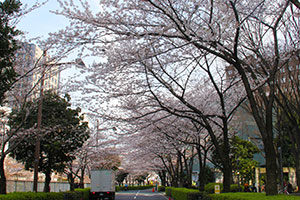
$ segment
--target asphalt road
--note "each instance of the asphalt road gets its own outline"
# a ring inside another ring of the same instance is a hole
[[[152,192],[152,190],[135,190],[133,191],[124,191],[118,192],[117,191],[115,200],[168,200],[168,199],[165,195],[164,197],[164,193],[156,192]]]

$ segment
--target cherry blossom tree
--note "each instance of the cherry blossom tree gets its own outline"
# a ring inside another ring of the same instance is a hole
[[[290,53],[290,51],[286,57],[284,65],[280,67],[278,78],[276,82],[276,89],[277,95],[275,96],[276,102],[277,124],[279,135],[279,142],[278,146],[282,148],[282,143],[281,139],[285,133],[291,141],[291,151],[295,161],[296,177],[298,187],[300,184],[300,171],[299,154],[300,150],[299,146],[300,142],[299,133],[299,96],[299,66],[300,60],[298,54]]]
[[[95,91],[103,82],[109,83],[109,89],[119,96],[131,94],[131,105],[142,103],[144,98],[136,99],[133,94],[143,94],[156,100],[161,108],[171,113],[190,118],[190,113],[195,113],[198,118],[198,124],[204,124],[215,145],[214,132],[208,125],[212,117],[199,109],[196,105],[185,98],[189,94],[199,93],[195,88],[200,72],[206,71],[200,66],[222,66],[224,71],[225,65],[233,67],[239,78],[247,95],[252,112],[260,132],[266,156],[267,178],[266,192],[269,196],[277,194],[276,156],[273,139],[273,120],[272,110],[274,103],[275,90],[274,81],[281,62],[285,58],[280,52],[290,51],[297,46],[299,40],[296,35],[290,35],[286,38],[286,31],[291,23],[291,19],[297,16],[299,11],[294,9],[294,5],[287,1],[278,2],[257,0],[253,1],[204,1],[196,2],[192,0],[183,2],[177,1],[158,1],[154,0],[134,1],[103,1],[100,5],[101,11],[96,14],[90,9],[87,1],[79,0],[81,8],[72,3],[60,0],[62,11],[56,12],[72,20],[72,24],[65,30],[53,35],[50,40],[56,40],[58,45],[62,43],[65,49],[71,49],[77,46],[83,47],[81,52],[90,51],[92,55],[102,59],[102,63],[93,65],[95,73],[87,81],[94,85],[90,90]],[[219,109],[219,120],[224,124],[220,128],[223,135],[227,139],[227,123],[232,109],[226,109],[224,98],[225,90],[219,90],[213,87],[217,93]],[[224,174],[224,190],[229,192],[229,181],[230,161],[225,151],[222,157],[228,174]],[[179,103],[185,105],[187,110],[178,110],[174,107],[170,107],[167,102],[163,101],[162,94],[173,97]],[[105,93],[102,89],[101,94],[105,97],[112,93]],[[207,76],[211,78],[216,73]],[[213,86],[215,81],[210,79]],[[142,88],[149,88],[145,92]],[[221,155],[221,150],[217,150]],[[215,84],[219,86],[223,84]]]

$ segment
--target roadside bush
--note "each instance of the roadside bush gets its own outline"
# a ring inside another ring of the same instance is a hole
[[[221,192],[223,189],[223,184],[219,183],[208,183],[207,185],[206,183],[204,190],[206,193],[213,194],[214,192],[215,185],[220,185]]]
[[[158,189],[159,192],[164,192],[165,190],[165,186],[159,186]]]
[[[74,190],[76,191],[74,192],[80,192],[82,197],[83,197],[84,200],[89,200],[89,198],[90,188],[86,188],[82,189],[83,188],[79,188]]]
[[[90,188],[83,188],[85,189],[77,188],[79,189],[75,189],[75,191],[71,191],[65,192],[63,193],[64,197],[63,199],[66,200],[89,200],[89,198]]]
[[[240,191],[238,185],[239,184],[231,184],[230,187],[230,192],[243,192],[244,190],[244,186],[240,185]]]
[[[179,200],[179,199],[182,200],[188,200],[188,194],[193,193],[198,193],[199,195],[199,190],[192,189],[182,188],[172,188],[172,197]]]
[[[211,194],[209,195],[211,199],[212,200],[299,200],[300,198],[299,196],[285,195],[268,196],[267,197],[265,193],[256,193],[248,192],[245,192],[241,193],[227,193],[215,194]]]
[[[171,198],[172,194],[171,191],[172,193],[172,188],[170,187],[166,187],[165,190],[166,196],[170,196]]]
[[[209,184],[205,185],[205,190],[203,190],[207,193],[212,194],[214,193],[214,189],[215,185],[220,185],[221,192],[222,190],[223,192],[223,184],[221,183],[207,183]],[[230,191],[233,192],[239,192],[238,184],[231,184],[230,187]],[[244,189],[244,188],[241,184],[240,186],[240,191],[241,193]]]
[[[200,200],[198,199],[205,200],[210,200],[209,196],[204,192],[199,192],[199,190],[195,189],[182,188],[168,187],[166,189],[166,195],[171,197],[177,200]]]
[[[28,192],[14,192],[16,193],[11,193],[4,195],[0,195],[0,200],[63,200],[63,193],[56,193],[52,192],[50,193],[46,193],[40,192],[41,193]]]

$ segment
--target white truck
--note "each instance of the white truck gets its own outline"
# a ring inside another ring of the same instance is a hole
[[[113,170],[101,169],[93,169],[95,170],[91,170],[91,184],[90,195],[89,199],[92,200],[115,200],[115,173]]]

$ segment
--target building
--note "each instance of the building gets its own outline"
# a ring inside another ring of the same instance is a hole
[[[31,100],[39,97],[39,93],[41,86],[42,74],[43,76],[43,86],[44,90],[52,90],[58,92],[59,88],[60,72],[54,61],[52,61],[50,57],[37,46],[33,44],[25,43],[20,43],[21,48],[17,51],[16,56],[15,69],[19,76],[19,79],[13,87],[13,89],[9,92],[8,97],[8,102],[11,107],[18,107],[22,105],[26,100]]]

